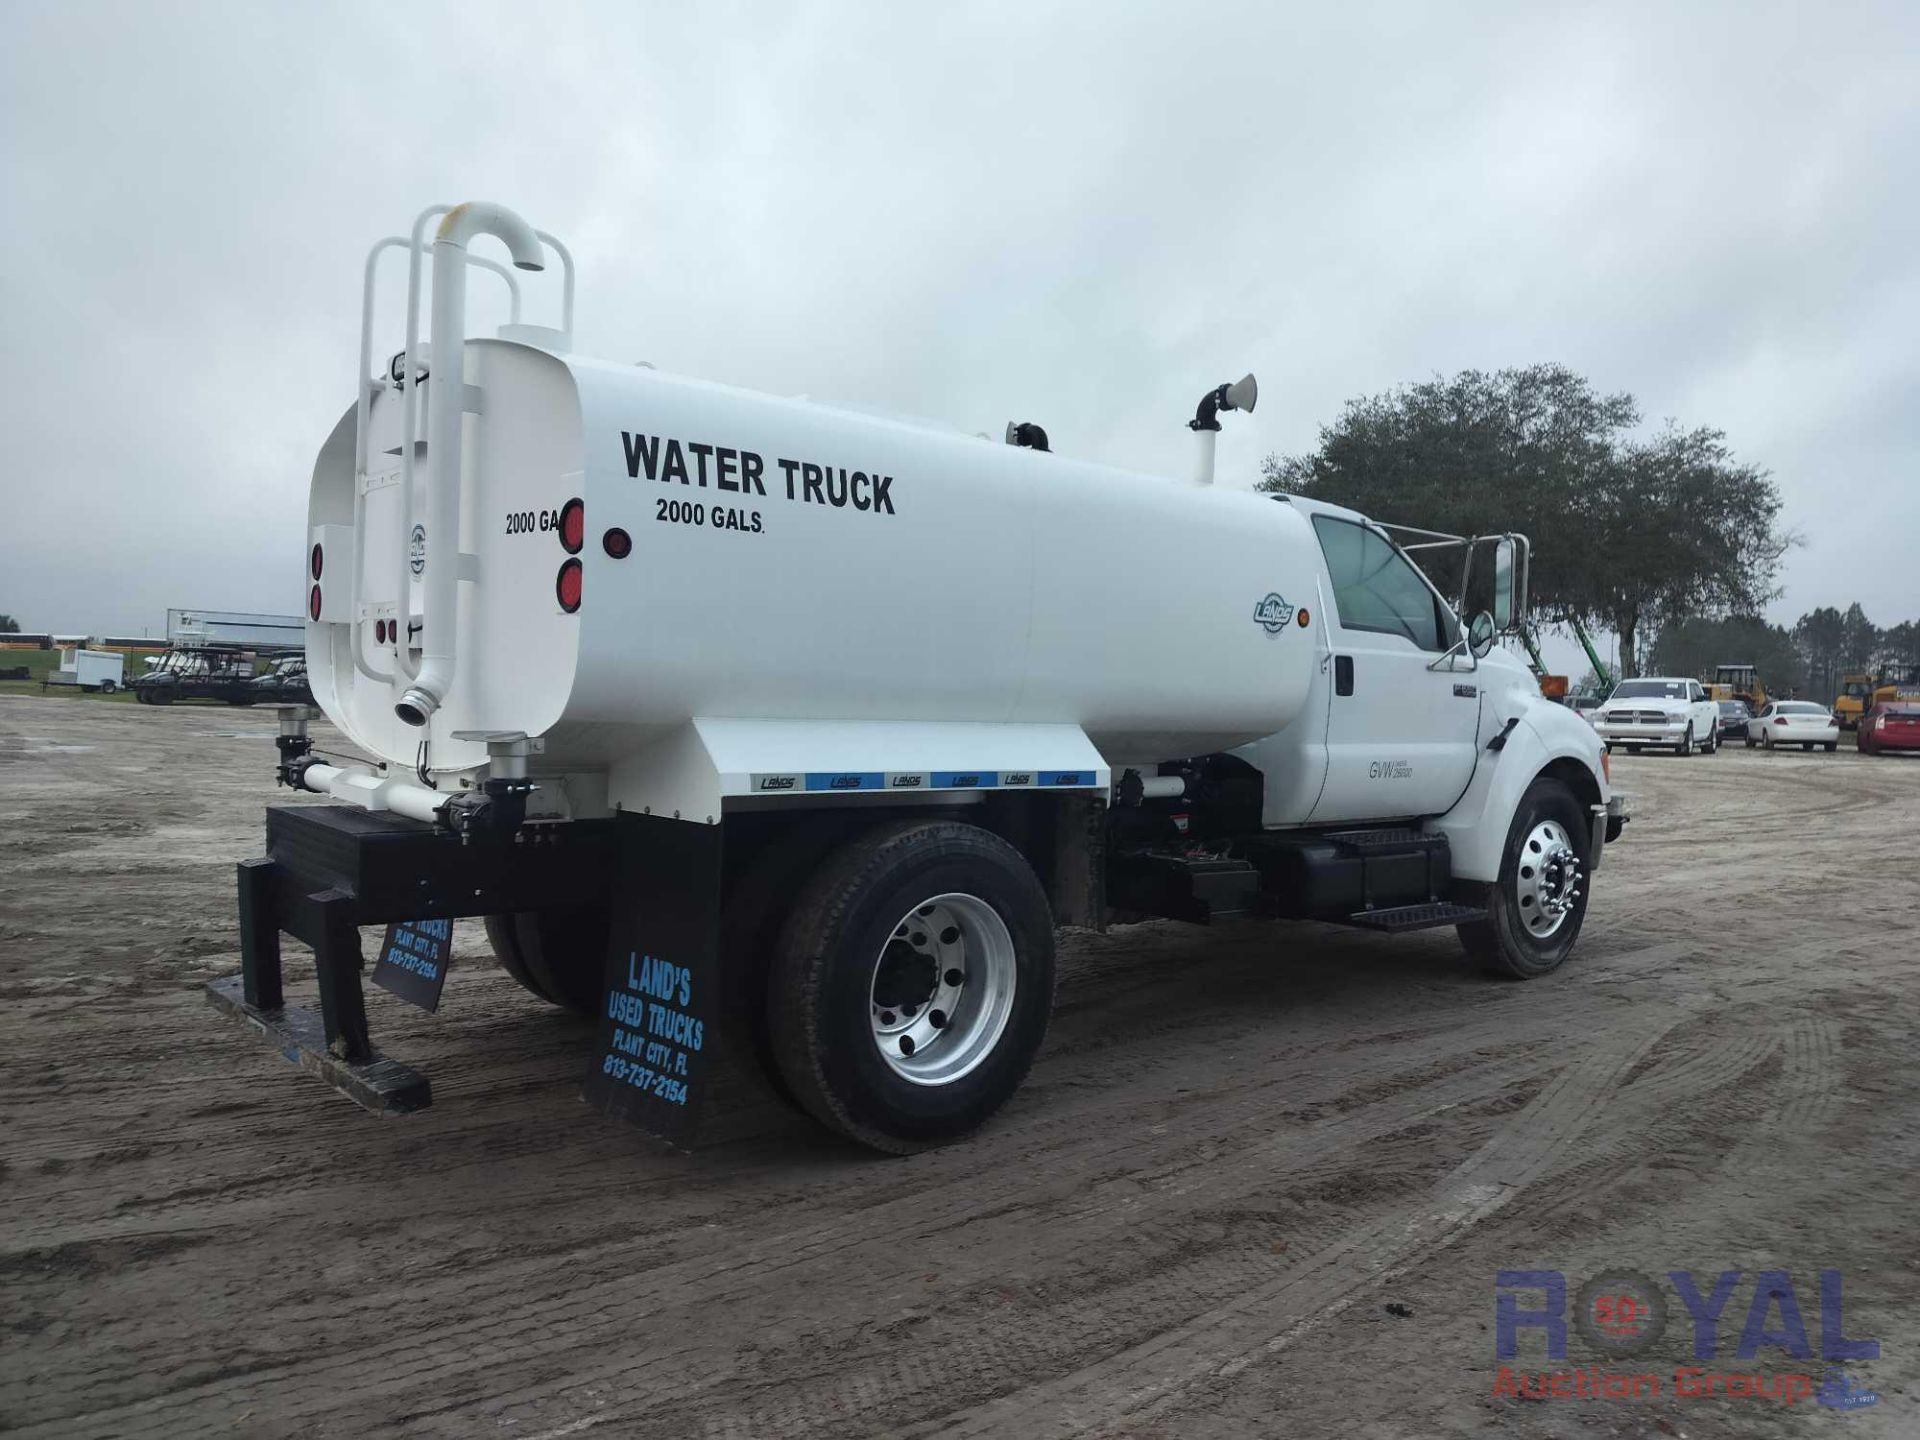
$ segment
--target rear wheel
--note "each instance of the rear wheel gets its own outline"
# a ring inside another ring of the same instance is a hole
[[[1459,925],[1457,930],[1465,951],[1495,974],[1515,978],[1533,978],[1556,970],[1570,952],[1585,917],[1591,829],[1573,792],[1561,781],[1542,777],[1529,786],[1510,827],[1499,878],[1487,894],[1488,919]]]
[[[1826,742],[1823,748],[1829,753],[1833,753],[1837,751],[1838,746],[1837,742]]]
[[[985,830],[954,822],[917,820],[882,825],[840,848],[809,881],[783,928],[768,988],[768,1026],[780,1071],[800,1105],[829,1128],[882,1152],[905,1154],[965,1135],[987,1120],[1018,1088],[1043,1040],[1054,994],[1053,920],[1038,880],[1016,849]]]
[[[583,1015],[598,1012],[603,991],[609,911],[604,903],[580,906],[488,916],[485,925],[490,945],[503,968],[524,988],[553,1004]]]

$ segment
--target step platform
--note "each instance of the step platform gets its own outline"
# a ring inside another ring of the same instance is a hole
[[[1389,933],[1401,933],[1483,920],[1487,918],[1486,908],[1441,901],[1414,904],[1360,911],[1348,916],[1348,924]]]

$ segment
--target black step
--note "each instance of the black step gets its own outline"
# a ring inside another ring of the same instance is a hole
[[[1350,915],[1348,923],[1389,933],[1398,933],[1486,919],[1487,913],[1484,908],[1439,901],[1360,911]]]
[[[1405,848],[1416,849],[1431,847],[1444,842],[1444,837],[1428,834],[1414,829],[1395,827],[1329,832],[1324,835],[1325,840],[1347,849],[1360,852]]]

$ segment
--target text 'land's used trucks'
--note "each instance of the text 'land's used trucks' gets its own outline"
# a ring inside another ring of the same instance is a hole
[[[269,808],[266,857],[240,865],[243,971],[213,995],[365,1104],[403,1109],[426,1103],[426,1079],[371,1050],[361,995],[359,925],[421,922],[398,961],[427,974],[450,917],[482,915],[501,964],[536,995],[599,1017],[587,1098],[678,1143],[694,1140],[728,1074],[759,1079],[834,1130],[883,1151],[907,1151],[968,1133],[1008,1099],[1041,1046],[1053,997],[1055,926],[1253,916],[1332,920],[1389,932],[1453,925],[1470,954],[1509,977],[1553,972],[1575,943],[1603,848],[1626,819],[1595,733],[1494,642],[1523,623],[1526,547],[1522,537],[1413,537],[1407,546],[1458,544],[1499,598],[1466,627],[1386,527],[1337,507],[1210,485],[1220,411],[1253,408],[1252,379],[1208,392],[1192,421],[1198,471],[1180,480],[1125,472],[1052,454],[1038,425],[1009,425],[1006,443],[769,396],[571,354],[572,262],[561,244],[497,205],[436,207],[368,258],[366,316],[382,251],[411,256],[406,350],[376,377],[364,325],[357,397],[318,455],[305,550],[309,682],[320,708],[374,762],[354,765],[312,753],[303,710],[283,711],[279,779],[340,803]],[[563,262],[567,302],[556,330],[511,324],[487,339],[466,334],[466,279],[471,241],[500,239],[521,271]],[[314,947],[321,1016],[284,1004],[278,944],[284,930]],[[430,336],[420,343],[422,270],[431,259]]]

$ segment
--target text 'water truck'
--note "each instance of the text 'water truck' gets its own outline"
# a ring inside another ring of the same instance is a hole
[[[427,1080],[370,1048],[357,926],[392,925],[380,964],[438,980],[451,916],[481,916],[504,969],[545,1000],[599,1017],[585,1093],[593,1103],[682,1145],[707,1132],[744,1076],[785,1096],[830,1128],[880,1151],[906,1152],[968,1133],[1009,1099],[1041,1046],[1053,997],[1056,926],[1253,916],[1332,920],[1389,932],[1453,925],[1470,955],[1510,977],[1552,972],[1575,943],[1603,846],[1625,822],[1597,736],[1493,642],[1523,622],[1525,540],[1411,534],[1408,549],[1458,547],[1498,600],[1467,627],[1384,525],[1330,505],[1210,486],[1219,411],[1253,408],[1252,379],[1207,393],[1193,421],[1199,471],[1185,480],[1130,473],[1053,454],[1037,425],[1010,425],[1006,444],[571,354],[573,263],[562,245],[498,205],[437,206],[369,256],[358,396],[319,453],[305,554],[309,677],[317,704],[371,764],[313,754],[302,709],[283,711],[280,781],[340,803],[269,808],[266,857],[240,865],[243,975],[213,985],[214,998],[367,1106],[406,1110],[428,1103]],[[388,248],[410,256],[405,351],[375,377],[370,355],[375,263]],[[563,263],[567,298],[558,330],[520,324],[513,273],[467,250],[482,235],[502,240],[519,270]],[[490,338],[465,333],[468,266],[507,275],[515,320]],[[284,930],[314,949],[321,1014],[284,1004],[278,948]],[[430,335],[417,334],[430,259]]]

